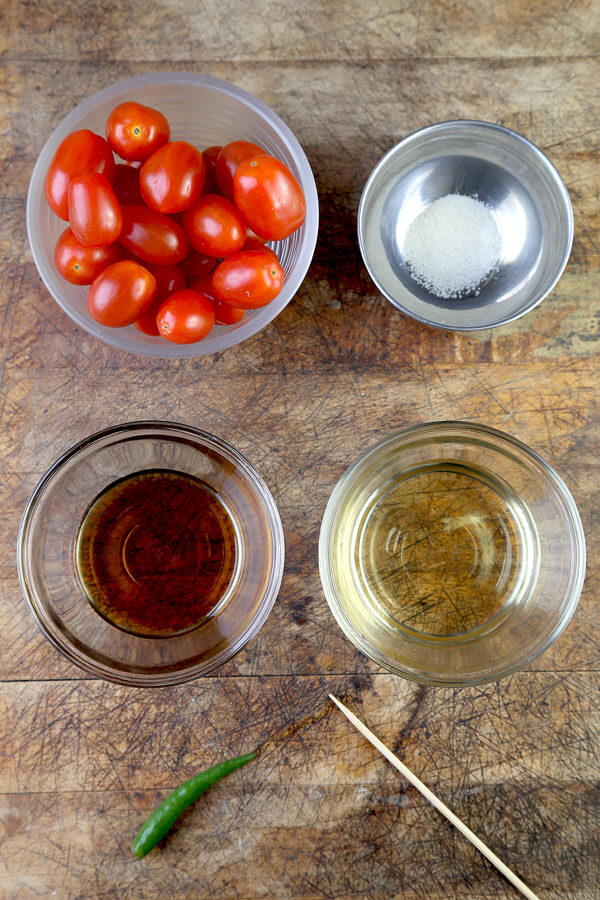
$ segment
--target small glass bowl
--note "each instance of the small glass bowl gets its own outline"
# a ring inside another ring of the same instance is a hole
[[[441,422],[412,427],[392,435],[364,453],[341,477],[327,504],[320,533],[319,562],[324,594],[339,625],[355,646],[387,670],[420,683],[456,686],[495,680],[525,666],[552,643],[568,624],[579,600],[585,573],[585,539],[579,515],[570,491],[553,469],[523,443],[493,428],[461,422]]]
[[[83,101],[64,118],[46,141],[33,170],[27,198],[27,229],[34,262],[47,289],[66,314],[89,333],[115,347],[151,357],[169,358],[196,357],[228,349],[260,331],[282,311],[300,287],[312,259],[317,238],[319,211],[317,191],[310,165],[300,144],[288,126],[263,102],[238,87],[203,74],[187,72],[157,72],[137,76],[112,84]],[[46,202],[44,186],[46,171],[61,141],[72,131],[86,128],[103,135],[107,117],[115,105],[130,99],[158,109],[169,119],[172,139],[187,140],[202,149],[240,139],[254,142],[284,162],[294,173],[305,195],[307,211],[305,223],[286,240],[271,244],[277,253],[285,273],[285,283],[279,295],[269,305],[248,312],[240,322],[232,325],[216,325],[207,337],[193,344],[182,345],[144,334],[131,325],[123,328],[110,328],[99,324],[90,316],[87,307],[87,287],[72,285],[60,276],[54,263],[54,245],[67,223],[55,216]]]
[[[36,487],[22,517],[17,546],[18,571],[22,589],[40,630],[67,658],[92,674],[123,684],[138,686],[162,686],[188,681],[215,669],[233,656],[260,630],[273,606],[282,580],[285,552],[282,525],[275,503],[266,485],[246,459],[223,440],[191,427],[167,422],[152,421],[124,424],[96,433],[72,447],[52,465]],[[76,542],[81,519],[95,498],[112,483],[138,471],[171,470],[198,478],[211,488],[226,507],[236,528],[239,559],[235,578],[222,604],[193,630],[165,637],[148,637],[124,631],[101,616],[91,604],[77,574]]]

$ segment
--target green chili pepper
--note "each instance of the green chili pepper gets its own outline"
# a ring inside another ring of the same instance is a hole
[[[180,815],[209,787],[217,781],[255,758],[258,753],[252,752],[247,754],[224,761],[198,774],[182,784],[165,799],[144,822],[134,840],[132,846],[132,852],[140,858],[148,854],[167,833]]]

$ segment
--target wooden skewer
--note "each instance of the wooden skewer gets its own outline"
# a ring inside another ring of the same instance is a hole
[[[541,900],[538,896],[488,848],[474,832],[466,825],[415,775],[407,767],[398,757],[345,706],[333,695],[329,694],[330,698],[363,736],[367,738],[380,753],[446,818],[488,859],[505,878],[529,900]]]

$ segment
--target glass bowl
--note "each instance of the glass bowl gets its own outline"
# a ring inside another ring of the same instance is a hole
[[[383,295],[403,312],[424,323],[447,330],[472,331],[506,324],[536,307],[556,285],[569,259],[573,238],[573,214],[568,192],[553,164],[534,144],[512,130],[485,121],[459,120],[434,124],[411,134],[390,150],[378,163],[365,184],[358,210],[358,233],[360,249],[369,274]],[[442,299],[412,278],[405,257],[406,236],[411,225],[428,205],[449,194],[461,194],[481,200],[490,209],[500,237],[500,255],[497,267],[477,289],[458,299]]]
[[[268,488],[247,460],[223,440],[191,427],[167,422],[135,422],[103,430],[76,444],[55,462],[37,485],[21,519],[17,552],[19,577],[24,594],[40,630],[67,658],[93,674],[119,683],[137,686],[161,686],[187,681],[214,669],[232,657],[260,630],[274,604],[281,582],[284,563],[284,539],[280,517]],[[135,634],[116,626],[97,612],[81,582],[77,562],[77,541],[81,520],[102,490],[129,475],[150,470],[178,472],[199,480],[216,496],[229,515],[235,535],[236,566],[227,589],[213,611],[189,631],[162,637]]]
[[[153,357],[174,358],[195,357],[224,350],[259,332],[285,308],[300,286],[312,259],[318,232],[318,198],[313,175],[304,151],[287,125],[264,103],[238,87],[202,74],[158,72],[134,77],[115,83],[86,99],[64,118],[48,139],[37,160],[31,177],[27,200],[27,229],[34,262],[46,287],[65,313],[89,333],[115,347]],[[72,285],[61,277],[55,268],[53,254],[56,240],[67,224],[51,211],[45,199],[44,186],[46,171],[61,141],[72,131],[87,128],[103,135],[108,114],[118,104],[129,99],[157,108],[169,118],[172,139],[187,140],[201,149],[239,139],[254,142],[283,161],[294,173],[305,194],[307,209],[305,224],[286,240],[270,244],[277,252],[285,274],[285,283],[279,295],[267,306],[248,312],[241,322],[229,326],[217,325],[205,339],[194,344],[180,345],[141,333],[133,325],[123,328],[111,328],[100,325],[89,314],[87,308],[87,287]]]
[[[392,435],[364,453],[341,477],[327,504],[320,533],[319,562],[324,594],[339,625],[355,646],[387,670],[420,683],[457,686],[495,680],[521,668],[548,647],[565,628],[575,609],[581,592],[585,570],[585,540],[578,511],[566,485],[547,463],[518,440],[488,427],[460,422],[442,422],[415,426]]]

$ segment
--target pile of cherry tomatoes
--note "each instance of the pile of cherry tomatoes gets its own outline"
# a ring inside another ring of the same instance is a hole
[[[247,310],[263,306],[275,298],[283,286],[284,272],[275,253],[265,242],[283,240],[299,228],[305,218],[306,206],[302,190],[288,167],[255,144],[241,140],[200,150],[183,140],[170,141],[169,121],[159,111],[128,100],[111,111],[106,124],[106,139],[86,129],[72,132],[60,145],[46,175],[46,197],[53,212],[70,223],[57,240],[54,256],[58,272],[72,284],[89,285],[88,308],[91,316],[103,325],[118,327],[134,324],[140,331],[179,343],[192,343],[205,337],[216,323],[232,324],[241,320]],[[115,163],[114,153],[124,161]]]

